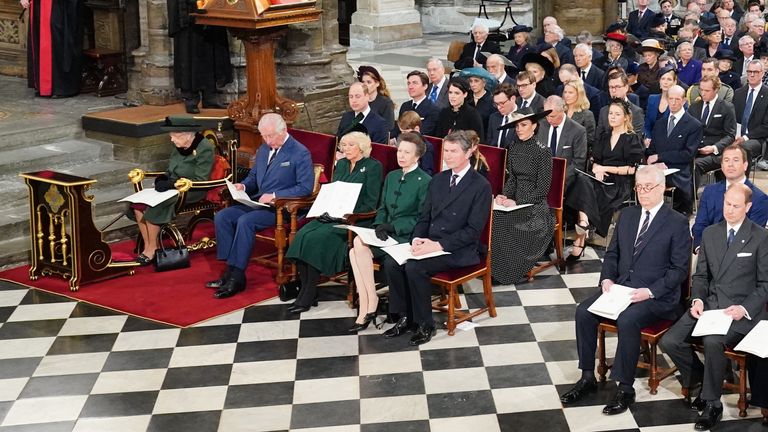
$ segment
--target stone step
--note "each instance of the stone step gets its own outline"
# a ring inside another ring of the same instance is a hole
[[[37,126],[33,126],[20,130],[12,131],[3,135],[3,140],[0,146],[3,151],[24,148],[29,148],[38,145],[71,139],[76,139],[84,137],[85,135],[79,122],[73,122],[68,119],[63,119],[52,125],[44,122]]]
[[[12,174],[50,169],[55,169],[60,166],[73,166],[81,163],[112,159],[112,147],[107,144],[92,140],[84,139],[71,139],[47,144],[42,144],[18,149],[0,151],[0,173]]]

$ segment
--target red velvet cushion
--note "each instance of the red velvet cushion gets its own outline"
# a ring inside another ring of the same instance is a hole
[[[336,136],[309,131],[289,128],[288,131],[291,136],[308,148],[311,154],[313,163],[322,164],[324,168],[324,175],[330,178],[333,171],[336,147]]]
[[[650,335],[655,335],[671,327],[675,322],[674,320],[661,320],[651,325],[641,329],[641,333],[652,334]]]
[[[382,144],[372,143],[372,148],[370,157],[379,161],[382,165],[384,176],[385,176],[392,171],[399,168],[397,161],[397,147]]]
[[[424,135],[423,138],[431,143],[433,147],[434,165],[434,173],[442,172],[442,139],[437,137],[429,136]]]
[[[480,264],[439,272],[432,277],[444,280],[455,280],[485,268],[485,261],[482,261]]]

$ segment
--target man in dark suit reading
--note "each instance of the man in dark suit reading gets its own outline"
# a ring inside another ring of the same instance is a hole
[[[690,388],[701,384],[701,392],[690,408],[702,411],[695,424],[695,430],[709,430],[721,419],[723,410],[720,398],[728,360],[725,355],[725,348],[735,346],[765,315],[765,306],[768,299],[768,234],[764,228],[750,221],[746,216],[751,206],[752,190],[742,183],[734,183],[725,192],[723,207],[723,221],[709,227],[704,232],[695,274],[692,279],[691,306],[689,312],[670,328],[661,341],[662,348],[671,358],[681,373],[683,386]],[[692,350],[689,338],[699,318],[707,310],[720,310],[734,319],[725,335],[707,335],[702,337],[705,360],[703,364]]]
[[[633,289],[630,306],[621,313],[616,322],[618,329],[618,343],[611,378],[619,383],[615,399],[604,407],[603,413],[612,415],[624,412],[636,400],[633,386],[640,349],[640,333],[641,329],[663,319],[677,319],[681,293],[681,285],[688,275],[691,243],[687,219],[664,204],[663,199],[665,181],[663,171],[656,166],[640,166],[636,173],[636,190],[640,206],[629,207],[621,212],[609,247],[606,253],[600,277],[600,286],[606,293],[616,283]],[[561,401],[567,405],[579,401],[587,394],[596,390],[597,386],[594,372],[599,318],[587,309],[601,296],[599,292],[579,304],[576,313],[576,330],[579,364],[582,376],[575,386],[561,396]]]
[[[259,122],[258,130],[265,142],[257,152],[253,167],[242,183],[235,184],[236,188],[249,194],[252,199],[264,204],[269,204],[277,198],[302,197],[311,194],[314,182],[313,166],[309,150],[288,134],[286,124],[280,115],[272,113],[263,116]],[[239,203],[217,213],[214,220],[217,244],[217,259],[227,262],[228,268],[219,279],[207,283],[206,288],[218,289],[213,297],[220,298],[230,297],[245,289],[246,282],[244,273],[250,259],[253,246],[255,233],[275,224],[275,207],[263,207],[253,208]]]
[[[418,222],[413,231],[411,243],[412,254],[416,256],[438,251],[446,251],[450,254],[419,260],[410,260],[401,266],[387,254],[382,261],[382,267],[389,283],[390,294],[390,305],[398,305],[399,318],[395,325],[383,334],[388,338],[399,336],[415,328],[415,332],[410,340],[410,345],[420,345],[430,341],[435,332],[431,306],[431,276],[441,271],[478,264],[482,258],[480,237],[489,218],[492,197],[491,188],[486,178],[471,167],[472,144],[463,132],[452,132],[443,139],[443,163],[449,168],[433,176]]]

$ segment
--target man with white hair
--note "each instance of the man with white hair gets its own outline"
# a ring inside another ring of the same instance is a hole
[[[449,103],[447,95],[448,89],[448,81],[449,77],[445,75],[445,69],[441,60],[436,57],[431,57],[427,63],[427,72],[430,82],[429,87],[427,91],[427,95],[431,102],[437,107],[438,111],[443,108],[447,107]]]
[[[593,38],[591,33],[587,30],[583,30],[577,35],[576,42],[578,44],[583,44],[587,45],[590,50],[592,55],[591,60],[594,64],[598,64],[600,60],[604,57],[604,54],[593,46]]]
[[[545,31],[544,36],[545,43],[552,45],[556,50],[561,64],[574,64],[573,54],[571,48],[571,40],[565,38],[565,34],[562,28],[556,25],[551,27]]]
[[[597,88],[601,88],[603,86],[604,76],[604,71],[592,65],[592,49],[587,44],[579,43],[573,50],[574,63],[578,70],[579,75],[583,82]]]
[[[513,66],[513,63],[505,57],[499,54],[493,54],[487,58],[486,68],[497,80],[499,85],[505,83],[514,85],[516,80],[507,74],[505,66]]]
[[[459,58],[454,64],[457,69],[473,67],[484,67],[487,60],[486,56],[481,52],[488,52],[494,54],[500,53],[500,48],[498,43],[488,39],[489,33],[489,29],[484,23],[476,22],[472,28],[472,41],[465,45]]]
[[[648,164],[656,164],[663,169],[680,169],[675,173],[667,176],[667,183],[671,186],[675,186],[674,209],[687,216],[693,212],[693,180],[691,166],[702,139],[702,129],[700,121],[684,111],[685,89],[675,84],[666,92],[669,106],[669,113],[656,121],[652,132],[650,145],[646,151]]]

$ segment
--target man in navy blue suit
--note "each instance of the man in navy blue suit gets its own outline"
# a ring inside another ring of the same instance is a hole
[[[363,125],[372,142],[386,144],[390,131],[384,119],[370,109],[369,102],[369,97],[370,91],[365,85],[359,82],[355,82],[350,86],[348,94],[348,100],[351,111],[347,111],[342,115],[336,135],[339,139],[343,136],[352,131],[359,124]]]
[[[432,136],[437,123],[437,118],[439,110],[427,97],[426,93],[429,83],[429,79],[426,73],[417,70],[413,70],[407,76],[407,90],[408,94],[411,99],[401,104],[398,115],[398,120],[406,111],[414,111],[418,113],[422,120],[420,128],[420,134]],[[390,135],[395,138],[399,135],[400,131],[397,124]]]
[[[637,0],[638,9],[629,13],[628,21],[627,32],[632,34],[638,38],[643,39],[647,37],[655,12],[648,8],[649,0]]]
[[[700,122],[684,110],[685,92],[682,87],[675,85],[668,90],[669,113],[656,122],[653,129],[650,145],[646,151],[648,164],[659,164],[664,169],[679,169],[679,171],[667,177],[668,183],[675,186],[674,208],[684,214],[691,214],[693,203],[693,188],[692,163],[698,150],[698,146],[702,137],[702,128]]]
[[[726,180],[708,186],[703,190],[695,222],[692,228],[695,250],[699,247],[704,229],[723,220],[723,200],[727,186],[736,183],[743,183],[752,190],[752,204],[747,214],[748,218],[760,226],[764,227],[768,221],[768,197],[759,188],[749,181],[746,175],[749,160],[747,151],[739,145],[730,145],[723,150],[720,167]]]
[[[665,177],[662,170],[655,166],[640,166],[636,173],[636,190],[640,206],[628,207],[620,213],[613,237],[605,255],[600,278],[600,286],[603,292],[608,292],[615,283],[634,289],[631,296],[632,303],[621,313],[616,321],[618,328],[618,343],[610,378],[618,382],[618,389],[613,401],[604,407],[603,414],[614,415],[624,412],[635,401],[634,380],[640,352],[640,329],[665,319],[673,320],[679,318],[680,306],[681,284],[688,278],[691,242],[687,218],[669,208],[663,202]],[[599,292],[578,305],[576,313],[576,332],[579,361],[582,376],[575,386],[561,396],[562,403],[568,405],[580,400],[589,393],[596,391],[597,387],[594,371],[599,318],[587,309],[603,294]]]
[[[487,145],[504,148],[509,148],[514,139],[515,132],[506,129],[503,131],[499,131],[499,127],[510,122],[510,116],[516,109],[516,105],[517,91],[516,86],[508,84],[501,84],[493,90],[493,100],[496,110],[489,118],[489,126],[486,132],[486,136],[483,142]]]
[[[242,183],[235,184],[236,189],[246,191],[252,199],[264,204],[268,204],[277,198],[308,196],[312,192],[314,181],[313,167],[310,153],[308,149],[288,134],[286,123],[278,114],[271,113],[263,116],[259,122],[258,129],[265,143],[258,149],[253,167]],[[215,215],[215,225],[217,245],[217,259],[227,262],[228,267],[219,279],[207,283],[205,287],[217,289],[214,298],[225,298],[230,297],[245,289],[246,282],[244,273],[250,259],[253,246],[255,233],[275,224],[275,207],[260,207],[255,209],[245,205],[239,204],[226,208]]]

